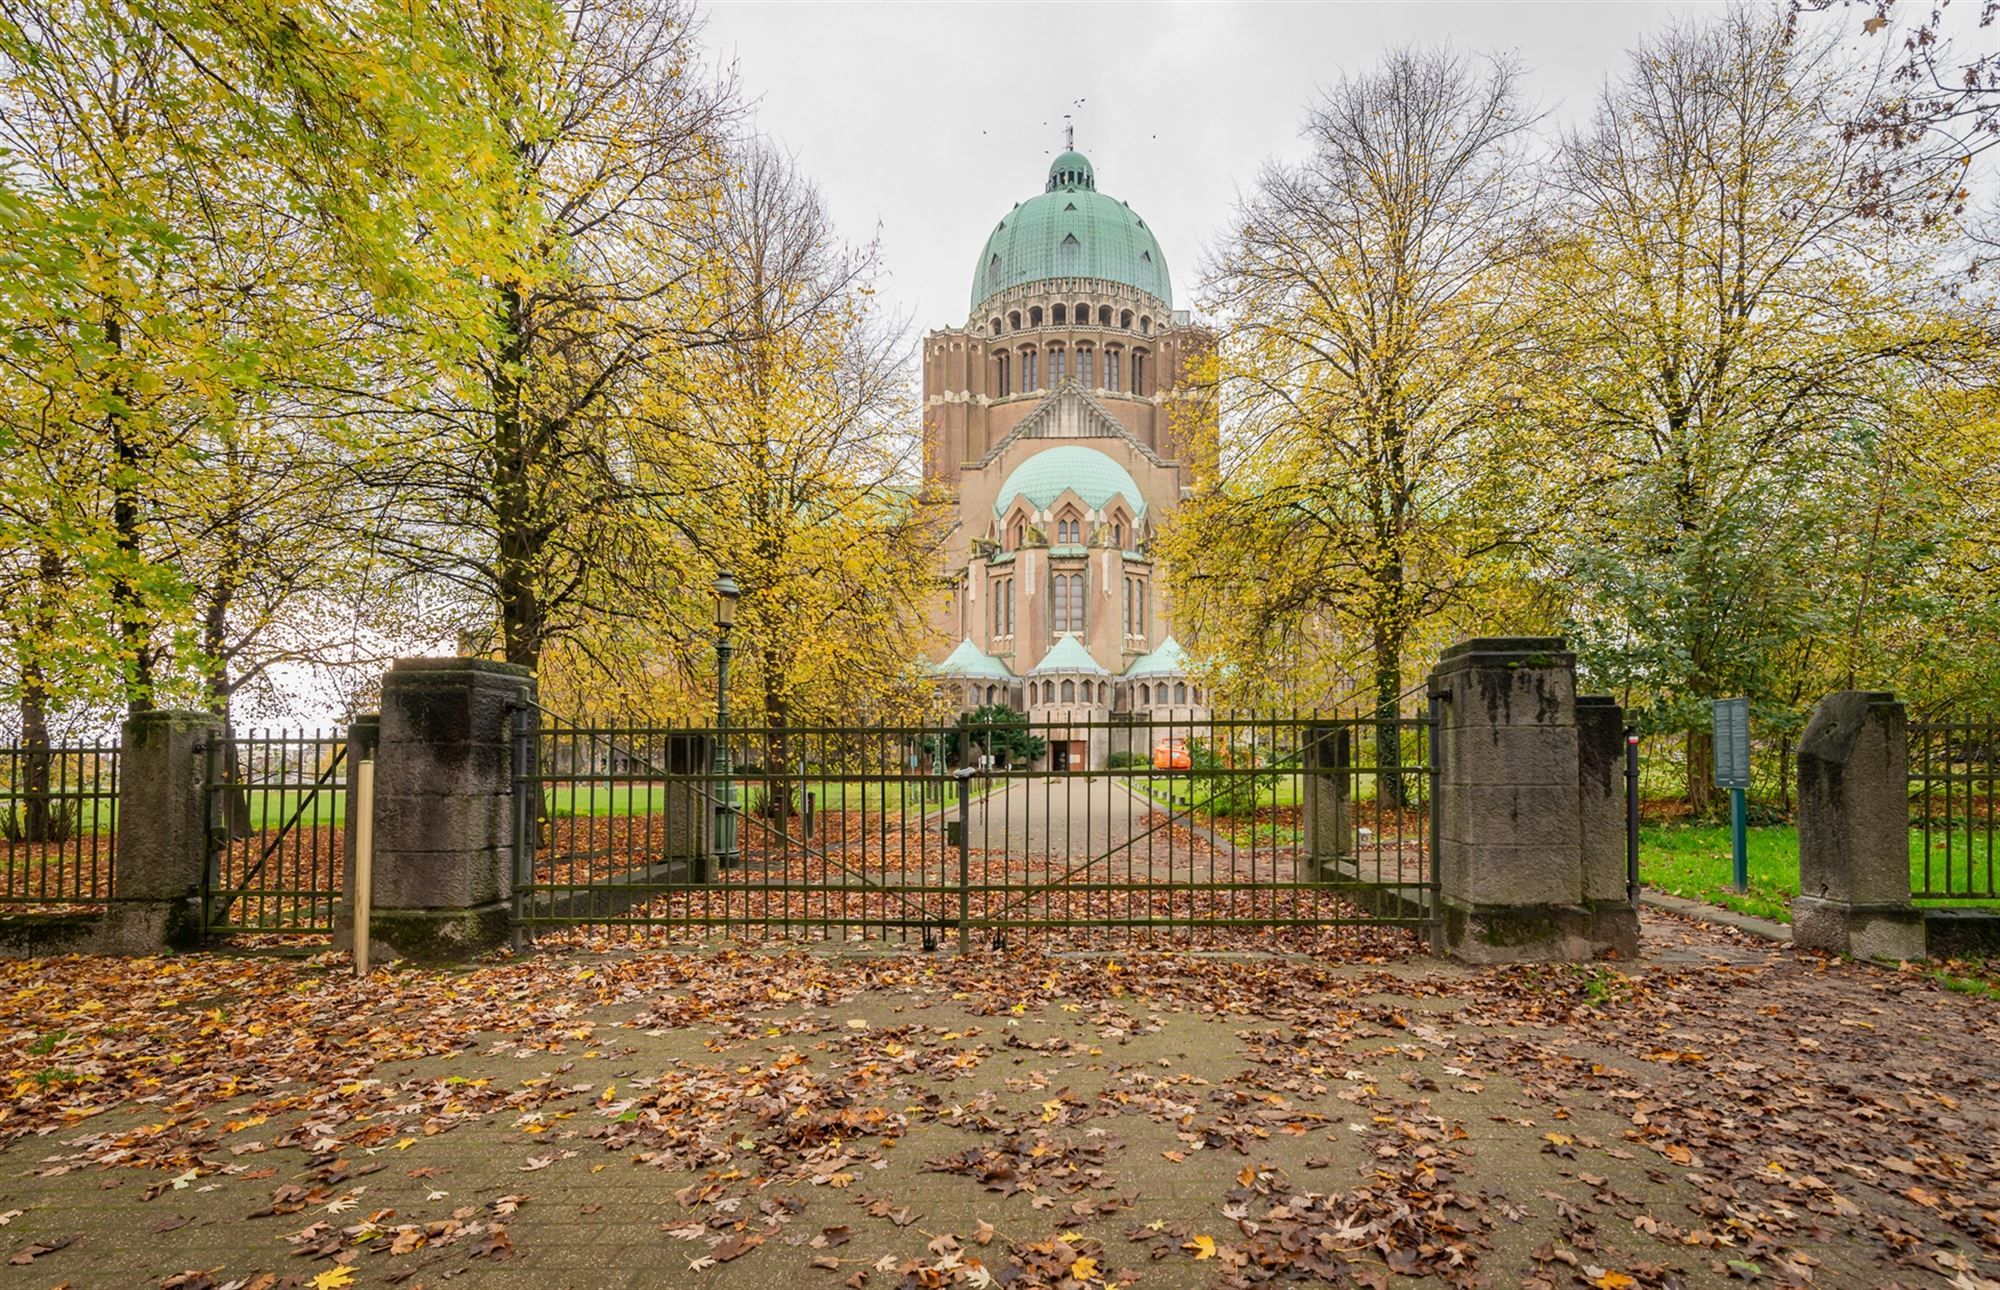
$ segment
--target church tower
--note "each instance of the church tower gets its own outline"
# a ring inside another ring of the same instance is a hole
[[[1171,633],[1171,597],[1152,556],[1151,541],[1193,483],[1194,466],[1212,459],[1218,437],[1211,403],[1187,390],[1187,374],[1212,346],[1212,336],[1173,308],[1169,270],[1154,232],[1131,206],[1099,191],[1091,161],[1072,149],[1053,160],[1042,192],[1015,206],[991,229],[975,266],[967,322],[928,333],[923,344],[924,476],[956,494],[956,520],[945,548],[949,591],[936,608],[939,628],[958,646],[936,666],[942,681],[959,687],[961,704],[1009,703],[1039,720],[1104,720],[1122,714],[1166,720],[1201,715],[1205,698],[1184,675],[1185,659]],[[1057,770],[1079,755],[1101,765],[1101,749],[1053,752]]]

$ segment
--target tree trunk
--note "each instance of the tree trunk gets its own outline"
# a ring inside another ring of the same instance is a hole
[[[763,675],[763,703],[766,726],[765,757],[769,798],[768,809],[775,833],[782,839],[787,833],[793,804],[794,782],[791,775],[789,760],[790,747],[785,728],[788,717],[785,700],[776,677],[777,661],[772,650],[761,650],[760,669]]]
[[[538,575],[548,542],[538,524],[536,497],[538,466],[520,374],[527,360],[527,302],[519,289],[509,288],[502,292],[507,337],[491,381],[494,409],[494,477],[497,562],[496,591],[505,661],[538,671],[547,626]]]
[[[59,601],[63,564],[59,554],[44,547],[38,562],[35,611],[32,636],[21,656],[21,687],[18,700],[23,744],[22,765],[23,816],[20,836],[24,842],[39,843],[59,840],[53,827],[52,806],[49,796],[52,766],[51,740],[49,732],[47,674],[37,650],[53,636],[55,608]]]
[[[49,798],[52,756],[48,724],[46,678],[39,660],[30,655],[23,659],[19,707],[22,735],[22,774],[23,812],[19,835],[25,843],[51,842],[51,804]]]
[[[217,822],[233,840],[249,837],[252,831],[248,789],[241,772],[240,753],[234,738],[232,715],[233,685],[226,660],[228,612],[235,591],[237,537],[233,531],[228,536],[232,554],[224,560],[208,598],[203,619],[203,647],[209,665],[204,680],[210,710],[223,724],[223,754],[217,800],[220,818]]]
[[[1385,624],[1378,624],[1374,633],[1375,702],[1374,706],[1378,802],[1385,808],[1400,809],[1413,797],[1403,775],[1400,740],[1399,707],[1402,685],[1400,633]]]
[[[144,450],[130,438],[123,378],[115,378],[113,407],[104,416],[116,469],[112,482],[115,543],[119,558],[112,585],[112,597],[130,670],[127,686],[127,711],[135,715],[153,708],[153,655],[145,608],[135,574],[142,557],[139,485]],[[105,343],[117,363],[122,346],[121,321],[108,311],[104,323]]]
[[[1685,733],[1686,799],[1693,814],[1698,817],[1708,815],[1714,810],[1717,797],[1714,786],[1714,767],[1712,731],[1694,727]]]

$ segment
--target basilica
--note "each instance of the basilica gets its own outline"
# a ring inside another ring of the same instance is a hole
[[[1042,192],[1012,207],[990,231],[975,268],[967,322],[928,333],[923,346],[924,481],[956,496],[956,513],[945,551],[946,590],[935,610],[942,636],[958,643],[933,668],[964,709],[997,702],[1025,711],[1036,723],[1076,721],[1075,740],[1051,740],[1050,769],[1101,765],[1119,742],[1103,730],[1125,719],[1186,720],[1204,713],[1206,693],[1185,674],[1186,659],[1172,633],[1172,598],[1151,552],[1153,540],[1216,449],[1213,405],[1189,391],[1188,375],[1212,348],[1212,337],[1174,307],[1168,267],[1153,231],[1131,206],[1099,191],[1090,161],[1072,149],[1053,160]]]

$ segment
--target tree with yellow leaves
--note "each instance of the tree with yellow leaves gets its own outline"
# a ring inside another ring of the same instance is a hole
[[[1492,503],[1496,434],[1508,411],[1506,373],[1529,332],[1521,262],[1532,252],[1533,185],[1522,178],[1531,122],[1519,104],[1511,65],[1412,48],[1391,54],[1377,70],[1340,80],[1308,116],[1304,161],[1267,166],[1217,257],[1208,286],[1224,327],[1216,371],[1226,438],[1220,470],[1203,480],[1165,541],[1182,625],[1201,653],[1224,661],[1236,687],[1307,678],[1330,690],[1330,677],[1301,678],[1285,642],[1312,639],[1314,662],[1366,678],[1370,707],[1388,722],[1403,702],[1411,642],[1476,590],[1486,555],[1509,541],[1508,516]]]
[[[916,451],[900,330],[881,317],[871,286],[878,264],[874,246],[853,247],[841,241],[818,193],[770,145],[751,141],[732,155],[732,181],[709,230],[711,314],[732,319],[733,338],[694,353],[671,382],[655,383],[638,411],[650,432],[635,439],[649,519],[670,531],[686,597],[680,616],[696,654],[707,643],[708,588],[716,572],[730,571],[744,590],[735,629],[749,720],[778,728],[801,723],[880,720],[922,704],[928,684],[919,679],[927,640],[923,608],[934,587],[941,512],[919,493],[909,468]]]
[[[1555,358],[1540,409],[1563,433],[1565,464],[1593,484],[1546,545],[1548,581],[1566,593],[1565,623],[1589,674],[1623,697],[1644,728],[1682,735],[1688,800],[1699,810],[1712,797],[1708,700],[1746,693],[1764,718],[1800,721],[1820,682],[1856,656],[1842,638],[1866,636],[1904,570],[1894,548],[1918,532],[1882,527],[1902,512],[1895,499],[1924,454],[1910,436],[1913,407],[1976,372],[1987,345],[1979,327],[1933,288],[1929,262],[1943,251],[1942,231],[1874,219],[1879,142],[1848,125],[1879,93],[1876,71],[1764,11],[1745,7],[1668,29],[1635,49],[1624,76],[1606,87],[1593,122],[1566,141],[1553,173],[1562,230],[1543,268],[1542,347]],[[1895,168],[1921,187],[1913,154]]]

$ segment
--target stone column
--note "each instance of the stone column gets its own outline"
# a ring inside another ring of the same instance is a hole
[[[1907,718],[1904,707],[1887,692],[1842,691],[1821,700],[1802,736],[1798,753],[1799,829],[1801,894],[1792,902],[1794,944],[1862,957],[1904,960],[1926,956],[1923,914],[1912,905],[1910,888]]]
[[[1592,942],[1623,957],[1636,957],[1639,946],[1638,913],[1628,893],[1626,806],[1624,775],[1625,725],[1621,707],[1609,696],[1579,696],[1576,707],[1579,754],[1578,778],[1584,903],[1592,918]]]
[[[1474,962],[1585,959],[1611,947],[1599,941],[1592,910],[1585,899],[1579,750],[1573,656],[1560,638],[1477,638],[1449,648],[1432,674],[1430,689],[1440,702],[1440,830],[1435,840],[1445,945],[1454,956]]]
[[[343,764],[345,779],[343,810],[343,846],[339,879],[340,896],[335,911],[333,942],[336,949],[351,950],[353,929],[353,871],[356,833],[353,824],[357,817],[358,768],[361,762],[376,756],[380,738],[381,719],[378,713],[366,713],[358,716],[348,727],[348,738]]]
[[[165,710],[134,715],[122,724],[119,778],[118,833],[111,902],[104,917],[102,947],[107,954],[146,955],[194,947],[201,938],[200,890],[207,857],[204,790],[209,743],[223,734],[221,719],[205,712]]]
[[[1353,728],[1347,724],[1330,724],[1306,726],[1301,793],[1301,820],[1303,831],[1303,860],[1308,870],[1298,876],[1305,881],[1333,881],[1358,878],[1354,863],[1355,840],[1351,808]]]
[[[399,658],[384,679],[377,754],[372,939],[383,959],[452,962],[507,943],[510,931],[514,827],[511,723],[515,712],[534,699],[534,683],[527,669],[481,659]]]

